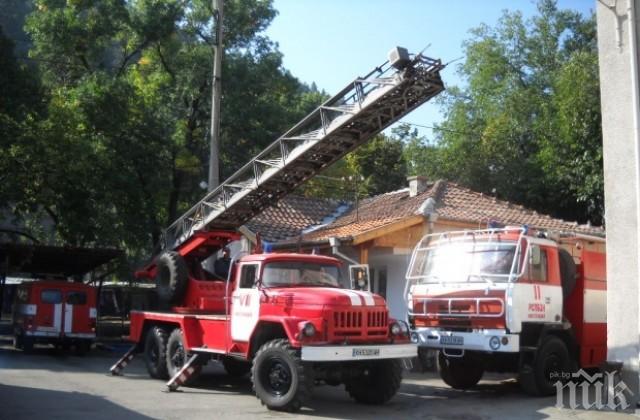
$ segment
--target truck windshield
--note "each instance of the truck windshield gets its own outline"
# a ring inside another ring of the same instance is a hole
[[[513,265],[516,251],[516,244],[500,242],[459,242],[441,244],[417,252],[413,264],[410,268],[410,277],[421,283],[488,281],[508,281],[512,268],[514,268],[514,272],[518,272],[518,267]]]
[[[328,264],[326,265],[304,262],[286,262],[282,261],[269,263],[265,266],[262,277],[262,283],[264,287],[318,286],[340,287],[340,271],[338,266]]]

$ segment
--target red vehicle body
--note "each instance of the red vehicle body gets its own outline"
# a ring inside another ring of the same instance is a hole
[[[41,280],[31,282],[24,282],[18,286],[13,311],[13,320],[14,342],[15,347],[28,351],[32,350],[35,343],[49,343],[66,347],[74,344],[77,353],[83,354],[89,350],[96,335],[96,288],[82,283],[75,283],[57,280]]]
[[[257,396],[268,408],[293,410],[298,409],[314,384],[322,382],[333,385],[344,383],[353,399],[366,403],[383,403],[392,397],[400,386],[402,367],[400,360],[417,355],[417,347],[410,342],[407,323],[389,318],[386,304],[383,298],[372,293],[341,288],[339,284],[340,261],[329,256],[289,253],[265,253],[247,254],[233,261],[226,280],[219,279],[202,268],[202,260],[239,236],[235,233],[218,231],[197,234],[176,252],[165,253],[158,260],[136,275],[155,278],[160,297],[176,302],[170,311],[131,311],[130,340],[136,344],[134,352],[143,352],[149,373],[153,377],[171,380],[168,385],[173,389],[193,378],[203,364],[211,359],[220,360],[230,375],[242,375],[251,372]],[[165,289],[178,282],[182,291],[169,297]],[[197,252],[188,244],[192,241],[199,242]],[[111,371],[117,373],[120,368],[117,364]]]
[[[606,359],[606,291],[604,238],[576,234],[548,235],[542,232],[532,233],[522,227],[479,231],[452,232],[425,236],[416,246],[407,275],[407,297],[412,338],[421,348],[438,350],[439,371],[444,381],[454,388],[464,389],[474,386],[481,378],[484,371],[518,372],[521,385],[527,392],[537,395],[555,393],[555,382],[569,376],[574,369],[598,367]]]

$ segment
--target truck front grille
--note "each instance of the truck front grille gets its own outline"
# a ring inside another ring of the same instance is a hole
[[[332,328],[335,336],[344,337],[356,337],[379,336],[384,336],[387,334],[388,316],[386,309],[380,310],[373,310],[364,309],[358,310],[337,311],[333,313],[333,321]]]

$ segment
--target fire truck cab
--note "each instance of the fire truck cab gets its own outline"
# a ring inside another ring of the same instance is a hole
[[[533,395],[549,395],[555,392],[555,382],[566,378],[578,368],[596,367],[606,359],[606,292],[604,238],[575,234],[552,234],[531,231],[525,227],[455,232],[427,235],[415,247],[407,274],[406,296],[413,341],[423,349],[437,350],[439,371],[443,381],[454,388],[466,389],[476,385],[485,371],[517,372],[523,389]]]
[[[96,288],[82,283],[75,283],[57,280],[42,280],[22,283],[17,287],[13,315],[14,346],[27,352],[31,351],[36,342],[59,345],[65,348],[71,345],[75,347],[76,353],[81,355],[89,351],[96,335],[96,319],[97,315],[96,300]]]

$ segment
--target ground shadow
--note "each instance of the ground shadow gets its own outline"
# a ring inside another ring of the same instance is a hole
[[[94,420],[130,419],[135,420],[144,420],[152,418],[123,407],[100,397],[82,392],[68,392],[15,386],[0,384],[0,419],[12,420],[46,418],[50,419],[83,420],[90,418]]]

